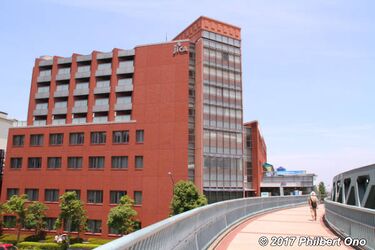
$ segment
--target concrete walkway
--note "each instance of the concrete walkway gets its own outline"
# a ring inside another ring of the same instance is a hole
[[[344,243],[325,226],[322,218],[324,214],[324,206],[319,204],[318,213],[318,217],[317,221],[313,221],[311,215],[309,207],[307,206],[281,210],[274,212],[258,216],[248,220],[237,227],[222,239],[218,246],[214,249],[219,250],[229,249],[230,250],[269,249],[333,249],[352,249],[344,245]],[[332,246],[322,246],[324,240],[329,241]],[[274,242],[273,246],[270,245]]]

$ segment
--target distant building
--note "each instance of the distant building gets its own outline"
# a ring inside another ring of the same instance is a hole
[[[261,194],[269,196],[288,195],[295,195],[306,194],[310,193],[313,189],[314,185],[315,174],[307,173],[303,170],[291,171],[284,170],[280,171],[265,171],[260,185],[261,187]]]
[[[260,192],[261,182],[263,174],[263,166],[267,161],[267,150],[265,142],[263,137],[261,133],[258,121],[253,121],[244,124],[244,159],[245,181],[245,188],[246,196],[260,196]]]
[[[14,119],[10,119],[7,117],[8,115],[7,113],[0,111],[0,182],[2,182],[2,177],[4,164],[5,158],[5,154],[7,143],[8,131],[10,127],[14,126],[14,124],[18,121]],[[0,186],[0,190],[1,192],[1,188]]]

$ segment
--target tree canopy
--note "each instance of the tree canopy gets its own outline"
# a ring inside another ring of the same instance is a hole
[[[132,232],[136,229],[137,225],[135,218],[137,215],[137,213],[133,208],[134,201],[126,195],[125,196],[121,197],[119,205],[111,209],[108,215],[107,225],[118,231],[118,233],[122,235],[127,234]]]
[[[60,196],[60,213],[56,222],[55,227],[58,228],[64,227],[70,233],[74,228],[76,232],[80,232],[84,230],[86,226],[87,217],[86,216],[86,211],[81,200],[77,196],[76,192],[72,191],[73,192],[67,192]]]
[[[207,204],[207,200],[205,196],[203,194],[199,194],[198,190],[192,181],[180,181],[174,185],[174,193],[173,198],[171,202],[170,209],[171,207],[171,215],[174,215],[182,213],[198,207],[203,206]]]
[[[26,205],[27,199],[27,195],[21,195],[23,196],[14,195],[3,205],[5,212],[8,213],[12,214],[16,216],[16,220],[17,240],[17,244],[19,241],[21,228],[25,225],[25,220],[27,213]]]

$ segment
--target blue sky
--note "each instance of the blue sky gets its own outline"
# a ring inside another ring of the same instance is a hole
[[[242,30],[244,121],[259,120],[268,148],[268,161],[277,167],[282,166],[291,170],[305,169],[318,175],[317,179],[330,183],[335,173],[375,162],[375,14],[375,1],[323,0],[283,0],[179,1],[71,0],[1,0],[0,5],[0,49],[2,57],[0,71],[2,78],[0,82],[0,110],[8,112],[10,116],[22,120],[26,118],[32,68],[36,57],[43,55],[69,56],[73,53],[88,54],[93,50],[108,51],[115,47],[127,49],[136,45],[165,41],[166,33],[170,40],[199,16],[203,15],[240,26]]]

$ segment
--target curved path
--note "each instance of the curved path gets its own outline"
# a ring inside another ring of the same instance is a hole
[[[238,226],[224,237],[214,249],[221,250],[227,249],[232,250],[267,249],[288,249],[292,248],[299,249],[352,249],[344,245],[343,241],[330,231],[325,225],[323,221],[324,209],[324,205],[319,205],[318,212],[318,219],[313,222],[309,207],[305,206],[281,210],[257,216],[246,221]],[[326,245],[322,246],[324,240],[328,244],[331,240],[331,246]],[[273,240],[274,246],[270,246]]]

